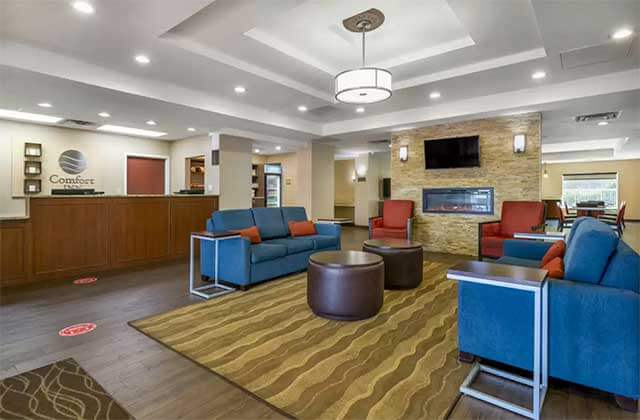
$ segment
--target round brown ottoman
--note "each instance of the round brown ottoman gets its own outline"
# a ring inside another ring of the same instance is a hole
[[[383,303],[384,291],[384,265],[383,260],[379,255],[356,251],[328,251],[312,254],[309,259],[307,290],[307,298],[308,304],[314,313],[319,316],[330,319],[351,321],[372,317],[378,313]]]
[[[423,249],[420,243],[403,239],[390,239],[371,239],[364,242],[363,251],[376,254],[382,256],[384,260],[385,274],[385,289],[411,289],[416,287],[421,283],[423,276]]]

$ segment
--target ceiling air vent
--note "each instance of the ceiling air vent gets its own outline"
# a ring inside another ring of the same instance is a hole
[[[384,140],[376,140],[368,141],[369,144],[388,144],[391,142],[387,139],[382,139]]]
[[[576,122],[591,122],[606,121],[610,121],[618,119],[621,115],[621,111],[617,111],[613,112],[609,112],[581,115],[577,116],[574,118]]]

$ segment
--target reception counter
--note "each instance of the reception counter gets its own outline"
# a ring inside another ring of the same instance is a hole
[[[218,207],[218,197],[208,195],[132,196],[38,196],[29,199],[27,217],[0,220],[0,286],[4,286],[66,278],[70,279],[129,268],[145,266],[173,260],[186,259],[189,251],[189,232],[205,229],[205,221]]]

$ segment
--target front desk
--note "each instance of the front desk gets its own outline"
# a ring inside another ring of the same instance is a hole
[[[41,196],[29,198],[29,216],[22,218],[0,220],[0,286],[5,286],[65,278],[69,279],[128,268],[146,266],[173,260],[184,259],[188,256],[190,232],[204,229],[206,220],[218,207],[218,197],[209,195],[201,196],[164,196]]]

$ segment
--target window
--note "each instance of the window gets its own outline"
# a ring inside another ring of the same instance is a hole
[[[562,200],[571,208],[575,208],[577,203],[587,201],[604,201],[605,207],[610,208],[616,208],[618,200],[618,177],[617,173],[599,173],[595,174],[567,174],[563,175],[562,184]]]

